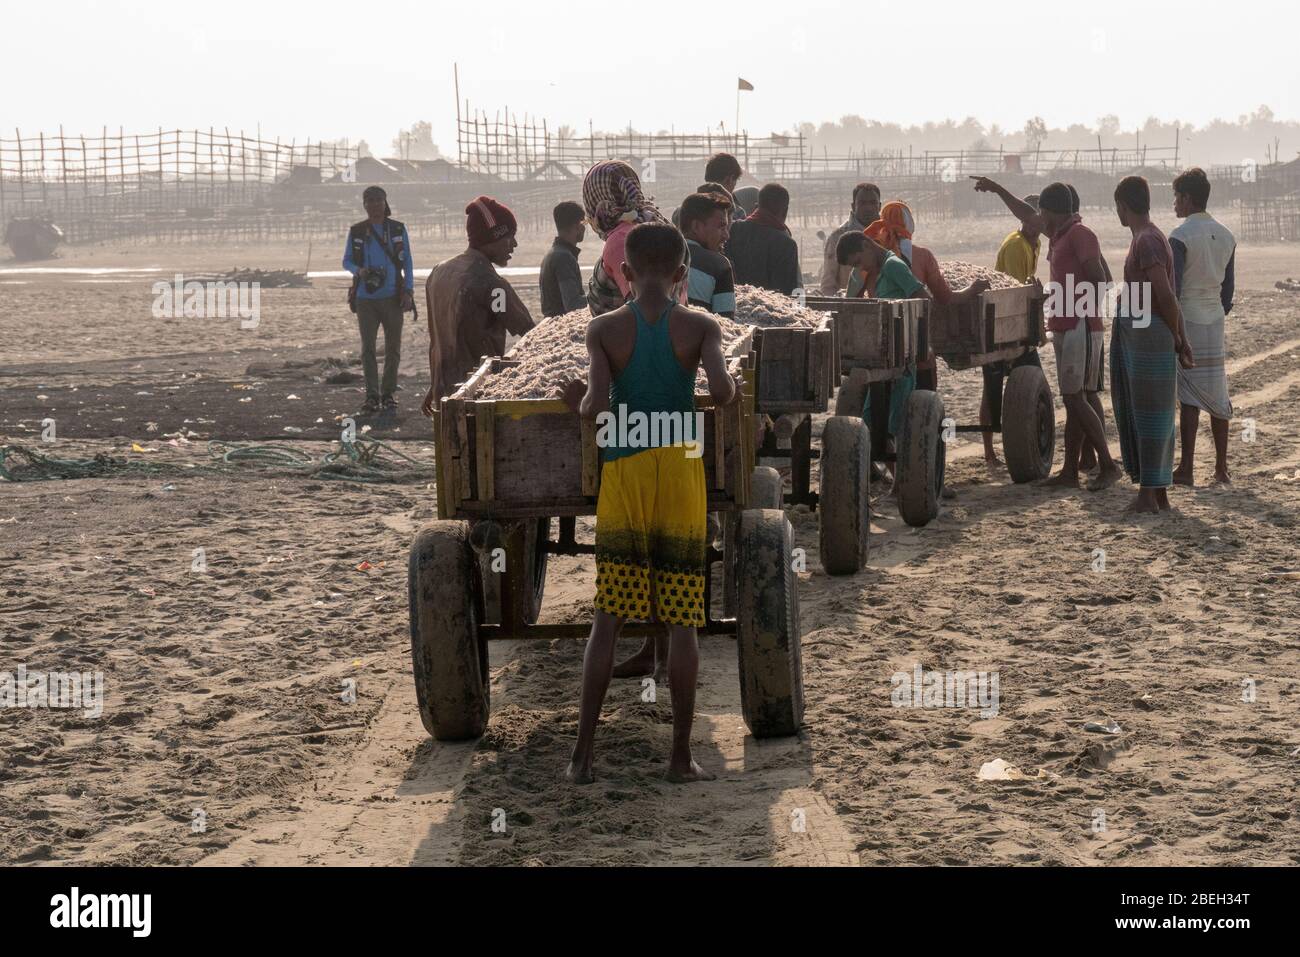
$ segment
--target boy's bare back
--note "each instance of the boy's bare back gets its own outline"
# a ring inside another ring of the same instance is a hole
[[[670,338],[676,358],[684,370],[694,372],[702,361],[706,343],[712,336],[721,347],[721,329],[715,319],[705,312],[680,305],[675,306],[668,317]],[[595,334],[609,362],[612,375],[618,376],[630,362],[635,347],[637,326],[634,313],[628,304],[594,319],[590,332]],[[646,315],[646,322],[652,326],[661,321],[660,317]]]

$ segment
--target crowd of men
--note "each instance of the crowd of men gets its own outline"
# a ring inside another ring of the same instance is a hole
[[[1175,213],[1184,222],[1168,238],[1151,222],[1149,185],[1139,177],[1126,178],[1115,191],[1117,214],[1133,236],[1111,332],[1111,386],[1125,462],[1117,464],[1105,441],[1105,413],[1099,396],[1106,388],[1102,294],[1083,302],[1083,287],[1111,285],[1113,277],[1096,236],[1080,215],[1078,193],[1067,183],[1051,183],[1038,194],[1018,197],[990,178],[975,177],[974,189],[998,196],[1019,223],[996,252],[996,268],[1027,284],[1036,281],[1044,236],[1051,284],[1075,294],[1048,318],[1057,371],[1057,387],[1066,411],[1064,465],[1051,484],[1089,487],[1110,487],[1126,470],[1141,483],[1136,509],[1153,512],[1168,507],[1167,484],[1192,484],[1199,415],[1209,414],[1215,450],[1214,481],[1228,482],[1227,429],[1232,412],[1224,370],[1223,324],[1232,304],[1235,240],[1206,210],[1211,186],[1203,170],[1190,169],[1174,182]],[[582,201],[563,201],[553,209],[556,235],[542,262],[538,281],[543,318],[588,306],[595,316],[623,306],[632,290],[621,269],[627,232],[640,222],[672,222],[686,243],[686,277],[674,293],[681,301],[722,317],[735,315],[737,285],[747,284],[790,295],[805,287],[798,246],[787,227],[791,193],[779,183],[739,189],[744,172],[736,157],[720,152],[706,163],[703,183],[666,217],[645,193],[633,167],[616,159],[595,164],[584,178]],[[507,264],[517,244],[515,217],[504,204],[482,195],[466,206],[467,250],[435,267],[426,284],[432,382],[422,408],[427,414],[470,373],[481,356],[503,353],[508,335],[523,335],[536,321],[499,268]],[[927,297],[941,303],[959,303],[984,293],[987,282],[951,289],[930,250],[913,239],[917,222],[903,200],[884,202],[879,187],[866,181],[853,187],[848,217],[825,237],[819,277],[807,284],[821,294],[891,298]],[[368,217],[350,230],[343,266],[357,278],[349,299],[358,318],[366,385],[362,415],[394,411],[404,312],[414,310],[411,250],[405,227],[391,216],[383,189],[370,186],[362,198]],[[1014,360],[986,366],[980,416],[986,462],[999,468],[991,424],[1000,421],[1003,386],[1010,371],[1023,364],[1042,366],[1036,349]],[[896,437],[901,410],[912,388],[938,390],[937,365],[932,354],[892,385],[887,408],[861,410],[873,425]],[[589,280],[583,277],[580,248],[590,226],[604,243]],[[1124,295],[1136,282],[1151,291],[1135,329]],[[1165,437],[1171,414],[1181,419],[1182,457],[1174,469]],[[1169,350],[1143,317],[1152,311],[1169,337]],[[377,366],[377,335],[386,339],[382,377]]]
[[[1105,435],[1103,319],[1112,275],[1095,233],[1083,222],[1078,194],[1070,184],[1054,183],[1023,199],[988,177],[975,177],[974,189],[998,196],[1019,223],[997,250],[996,267],[1024,283],[1036,283],[1043,236],[1048,237],[1048,322],[1066,420],[1064,464],[1048,484],[1077,488],[1088,471],[1088,489],[1106,489],[1126,472],[1139,491],[1130,509],[1149,513],[1168,509],[1168,486],[1192,483],[1198,415],[1210,414],[1216,455],[1215,481],[1228,482],[1227,425],[1232,415],[1224,365],[1224,319],[1232,307],[1236,240],[1207,211],[1211,185],[1203,171],[1192,168],[1173,181],[1174,211],[1185,222],[1166,237],[1152,221],[1150,187],[1140,176],[1126,177],[1114,191],[1116,215],[1132,236],[1111,328],[1110,383],[1122,462],[1112,457]],[[715,403],[734,402],[740,391],[726,372],[716,316],[734,315],[737,283],[788,294],[804,287],[797,245],[786,224],[791,194],[776,182],[749,192],[737,189],[744,172],[735,157],[720,153],[707,163],[704,183],[667,217],[644,192],[634,168],[616,159],[594,164],[583,180],[582,199],[554,207],[556,235],[538,276],[544,319],[587,306],[589,367],[586,379],[553,384],[579,415],[595,416],[617,404],[642,415],[693,413],[696,370],[703,366]],[[594,733],[610,678],[649,675],[669,681],[675,718],[669,778],[686,782],[710,777],[691,757],[690,736],[698,660],[696,629],[702,623],[707,531],[703,465],[677,447],[604,447],[596,527],[596,616],[586,654],[578,735],[567,777],[580,784],[593,778]],[[499,268],[507,265],[517,245],[515,215],[493,197],[479,196],[466,207],[467,249],[433,268],[426,283],[431,383],[421,411],[430,415],[485,355],[502,355],[508,334],[524,335],[536,322]],[[951,289],[931,251],[914,240],[917,224],[906,202],[884,201],[878,186],[861,182],[852,191],[849,217],[826,237],[818,286],[822,294],[959,303],[984,294],[987,280]],[[343,262],[355,280],[348,299],[358,316],[366,385],[365,413],[394,410],[403,313],[414,309],[412,260],[408,232],[391,214],[383,189],[370,186],[362,198],[368,217],[351,228]],[[897,437],[903,405],[912,389],[938,390],[937,362],[927,355],[861,409],[842,409]],[[1014,360],[985,367],[981,425],[998,420],[1004,378],[1019,364],[1041,365],[1035,349]],[[621,665],[613,664],[614,640],[628,618],[661,622],[666,628]],[[586,283],[578,255],[588,225],[604,243]],[[1183,458],[1175,470],[1172,462],[1180,409]],[[376,337],[382,328],[386,346],[382,379],[376,360]],[[991,430],[984,432],[985,457],[997,465]]]

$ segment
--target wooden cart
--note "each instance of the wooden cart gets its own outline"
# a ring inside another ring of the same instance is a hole
[[[477,398],[488,378],[515,360],[488,358],[452,396],[444,398],[435,417],[438,521],[420,530],[412,546],[409,567],[410,627],[417,699],[426,729],[440,741],[477,737],[485,728],[489,713],[487,641],[497,638],[544,639],[587,636],[590,623],[537,624],[549,554],[594,554],[594,545],[575,541],[576,516],[595,515],[600,476],[596,429],[555,399],[487,400]],[[721,408],[697,395],[697,407],[704,415],[703,454],[710,512],[722,513],[734,528],[734,548],[725,554],[709,546],[709,562],[723,562],[725,589],[734,591],[735,617],[713,618],[707,585],[705,633],[736,636],[744,717],[757,737],[794,734],[803,720],[798,604],[792,558],[792,528],[779,509],[752,508],[750,480],[755,455],[752,384],[741,401]],[[628,624],[623,635],[648,634],[662,625]]]
[[[821,497],[824,501],[829,491],[869,480],[871,462],[895,461],[901,516],[912,526],[922,526],[937,516],[944,475],[945,451],[942,432],[943,400],[930,390],[914,390],[908,399],[894,454],[886,451],[890,385],[929,353],[930,317],[928,300],[886,300],[808,297],[808,307],[833,313],[834,346],[839,377],[834,416],[827,421],[822,444]],[[823,521],[823,563],[831,573],[853,573],[862,565],[853,561],[856,535],[861,535],[863,563],[867,530]],[[863,424],[863,411],[870,393],[872,422]]]
[[[958,305],[931,305],[930,338],[933,351],[956,371],[1017,359],[1046,343],[1042,289],[1034,284],[999,290],[989,290],[971,302]],[[990,431],[1002,433],[1007,468],[1014,482],[1021,483],[1045,478],[1050,474],[1055,446],[1055,421],[1052,391],[1041,368],[1035,364],[1014,367],[1007,378],[1001,404],[990,424]],[[958,432],[982,432],[979,424],[955,425]]]
[[[831,547],[826,549],[827,534],[823,531],[822,564],[829,574],[856,572],[866,562],[867,534],[870,522],[869,486],[863,478],[835,468],[831,473],[853,479],[842,486],[824,481],[819,492],[811,489],[811,460],[821,458],[825,475],[825,434],[822,451],[812,447],[812,414],[826,412],[840,373],[835,343],[834,320],[828,314],[813,328],[802,326],[753,329],[751,363],[755,371],[756,410],[770,421],[758,453],[760,458],[789,458],[791,467],[791,491],[784,494],[779,475],[773,471],[770,479],[763,477],[764,468],[755,471],[755,482],[775,481],[779,500],[786,504],[805,504],[819,512],[819,524],[839,530],[830,532]],[[833,450],[830,454],[831,465],[851,455],[854,432],[836,427],[829,430]],[[837,545],[852,552],[841,557]]]

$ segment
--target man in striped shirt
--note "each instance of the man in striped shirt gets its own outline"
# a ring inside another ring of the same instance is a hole
[[[688,303],[713,313],[732,319],[736,310],[735,285],[731,263],[721,251],[729,237],[731,202],[718,194],[696,193],[687,197],[680,210],[680,228],[687,241],[689,262],[688,283]]]

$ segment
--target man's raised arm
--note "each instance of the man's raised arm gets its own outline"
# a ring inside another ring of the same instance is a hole
[[[974,189],[978,192],[992,192],[999,196],[1012,214],[1027,228],[1034,228],[1040,233],[1045,232],[1045,226],[1038,212],[1029,204],[1010,193],[1007,189],[990,178],[982,176],[971,176],[975,183]]]

